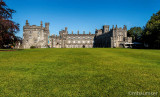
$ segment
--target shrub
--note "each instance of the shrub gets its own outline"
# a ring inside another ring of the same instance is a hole
[[[36,48],[35,46],[32,46],[30,47],[31,49]]]

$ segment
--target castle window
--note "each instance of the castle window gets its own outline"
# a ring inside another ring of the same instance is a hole
[[[34,43],[37,43],[37,40],[34,40]]]

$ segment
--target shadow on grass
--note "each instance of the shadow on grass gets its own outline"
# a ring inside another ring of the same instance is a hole
[[[0,51],[20,51],[25,49],[0,49]]]

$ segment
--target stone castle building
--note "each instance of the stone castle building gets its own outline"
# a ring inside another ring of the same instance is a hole
[[[109,26],[107,25],[103,26],[103,29],[98,30],[96,28],[94,42],[94,47],[108,47],[115,48],[119,47],[121,48],[125,48],[126,46],[127,45],[132,43],[132,37],[127,37],[127,29],[125,25],[124,26],[122,30],[122,28],[118,28],[116,24],[116,27],[113,26],[111,30],[109,30]]]
[[[28,20],[26,20],[26,24],[23,28],[23,40],[22,44],[23,48],[31,48],[29,47],[34,46],[38,48],[47,48],[48,46],[48,38],[50,34],[49,29],[49,23],[45,23],[45,27],[43,27],[42,21],[40,25],[41,26],[31,25],[33,26],[29,25]]]
[[[122,47],[124,48],[126,44],[130,44],[132,43],[132,39],[131,37],[127,37],[127,29],[125,25],[123,28],[118,28],[117,25],[114,29],[114,25],[110,30],[108,25],[104,25],[103,28],[104,29],[97,30],[96,28],[95,34],[91,34],[91,32],[90,32],[87,34],[86,35],[84,31],[83,34],[80,34],[78,30],[76,35],[75,33],[74,35],[73,30],[71,34],[68,34],[68,32],[67,27],[64,28],[66,29],[59,32],[59,36],[55,35],[51,35],[50,37],[49,27],[49,23],[45,23],[45,27],[43,27],[42,21],[40,26],[32,25],[31,27],[28,22],[29,21],[26,21],[26,25],[23,28],[23,44],[22,42],[23,48],[29,48],[32,46],[39,48],[48,48],[46,47],[55,48],[84,48],[103,47],[112,47],[110,48]]]
[[[92,48],[93,46],[94,38],[95,34],[91,34],[91,32],[88,33],[90,34],[85,34],[85,32],[82,33],[84,34],[79,34],[79,31],[77,31],[77,34],[73,34],[73,32],[72,30],[72,34],[68,34],[67,28],[66,26],[65,30],[60,31],[59,34],[61,36],[57,36],[53,35],[49,37],[50,44],[49,44],[51,48]]]

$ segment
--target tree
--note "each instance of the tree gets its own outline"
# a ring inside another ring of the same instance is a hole
[[[159,11],[155,14],[153,14],[153,17],[152,15],[149,21],[148,21],[144,29],[143,34],[143,38],[144,42],[148,44],[150,48],[160,48],[160,11]]]
[[[135,42],[141,42],[142,40],[142,35],[143,29],[140,27],[131,27],[133,28],[129,28],[131,29],[127,31],[127,35],[128,37],[132,37],[132,41]]]
[[[18,24],[13,21],[12,20],[12,14],[15,13],[15,10],[8,8],[8,7],[4,1],[2,0],[0,0],[0,48],[2,48],[5,46],[3,45],[13,44],[13,43],[15,39],[16,38],[18,38],[14,35],[19,31],[19,24]]]

